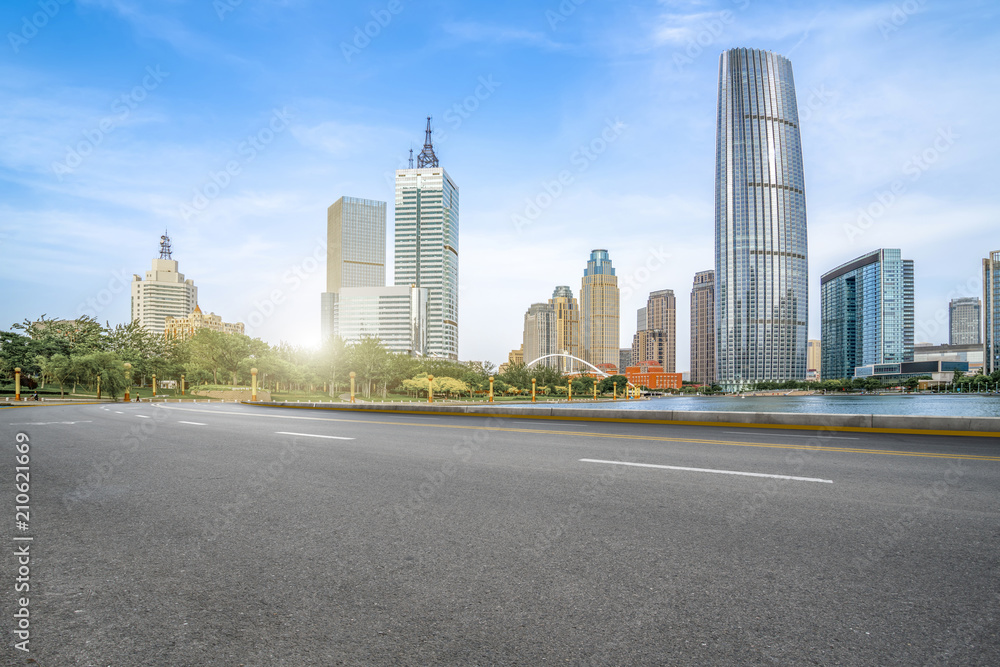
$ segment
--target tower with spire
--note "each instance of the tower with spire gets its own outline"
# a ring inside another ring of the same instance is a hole
[[[143,327],[152,332],[163,335],[166,329],[166,321],[168,317],[179,318],[186,317],[197,307],[198,301],[197,288],[192,279],[187,279],[179,271],[178,261],[172,259],[172,248],[170,238],[166,231],[160,238],[160,250],[159,257],[152,260],[151,270],[146,272],[144,277],[134,274],[131,289],[131,318]]]
[[[395,253],[394,264],[395,285],[428,288],[426,349],[429,356],[458,360],[458,269],[459,247],[459,189],[439,162],[432,143],[432,119],[428,115],[423,149],[417,156],[417,167],[413,168],[412,160],[407,169],[397,170],[395,182]]]

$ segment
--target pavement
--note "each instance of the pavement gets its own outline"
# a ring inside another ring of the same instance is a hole
[[[112,404],[0,410],[4,520],[1,579],[4,665],[631,665],[999,665],[1000,658],[1000,439],[824,432],[428,415],[305,411],[230,404]],[[15,447],[19,432],[30,448],[30,519],[16,525]],[[14,647],[21,608],[30,610],[29,653]],[[30,575],[22,574],[15,551],[30,546]],[[30,576],[30,592],[13,592],[18,577]]]

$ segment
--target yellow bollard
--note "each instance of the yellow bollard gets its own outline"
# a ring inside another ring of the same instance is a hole
[[[185,395],[185,374],[181,374],[181,396]]]
[[[15,401],[20,401],[21,372],[21,368],[17,367],[15,370]]]
[[[255,366],[251,370],[252,381],[251,400],[253,401],[257,401],[257,380],[258,370]]]
[[[597,399],[597,385],[598,383],[596,379],[594,380],[593,389],[593,400],[596,401]]]
[[[490,375],[489,380],[490,387],[489,390],[489,401],[490,403],[494,402],[494,391],[493,387],[494,383],[494,377]]]
[[[155,397],[156,395],[156,376],[154,373],[152,376],[152,396]]]
[[[613,401],[617,401],[617,382],[613,382]]]
[[[355,404],[355,381],[356,373],[352,371],[349,375],[350,375],[350,402]]]
[[[572,402],[572,381],[570,380],[569,379],[567,387],[568,391],[568,402]]]
[[[124,367],[126,382],[125,391],[123,401],[126,402],[130,402],[130,394],[131,372],[132,366],[129,362],[125,362]]]
[[[434,379],[433,375],[428,375],[428,403],[433,403],[433,379]]]
[[[536,379],[532,377],[532,403],[536,402]]]

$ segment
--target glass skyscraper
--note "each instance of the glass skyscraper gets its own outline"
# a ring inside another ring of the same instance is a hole
[[[979,297],[963,297],[954,299],[949,302],[949,345],[981,345],[981,303]]]
[[[417,168],[396,170],[395,197],[395,263],[394,280],[396,285],[428,288],[427,316],[427,355],[458,360],[458,271],[459,189],[438,162],[431,144],[430,127],[428,122],[426,142]]]
[[[875,364],[892,364],[913,361],[914,333],[914,277],[912,260],[903,260],[899,249],[880,249],[844,264],[821,276],[821,370],[823,380],[853,378],[857,367]]]
[[[990,252],[989,257],[983,260],[984,295],[983,300],[984,342],[984,372],[990,374],[1000,369],[1000,250]]]
[[[717,132],[716,197],[716,379],[723,388],[733,391],[758,381],[806,379],[808,314],[807,223],[799,123],[791,64],[786,58],[766,51],[740,48],[722,52],[720,63]]]

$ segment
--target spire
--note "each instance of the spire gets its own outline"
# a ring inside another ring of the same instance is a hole
[[[413,170],[414,166],[413,150],[411,147],[409,151],[409,155],[408,168]]]
[[[161,236],[160,243],[160,259],[171,259],[171,242],[166,229],[163,236]]]
[[[417,158],[417,164],[418,168],[433,167],[439,167],[438,159],[434,153],[432,142],[431,116],[428,116],[425,137],[425,143],[423,149]]]

